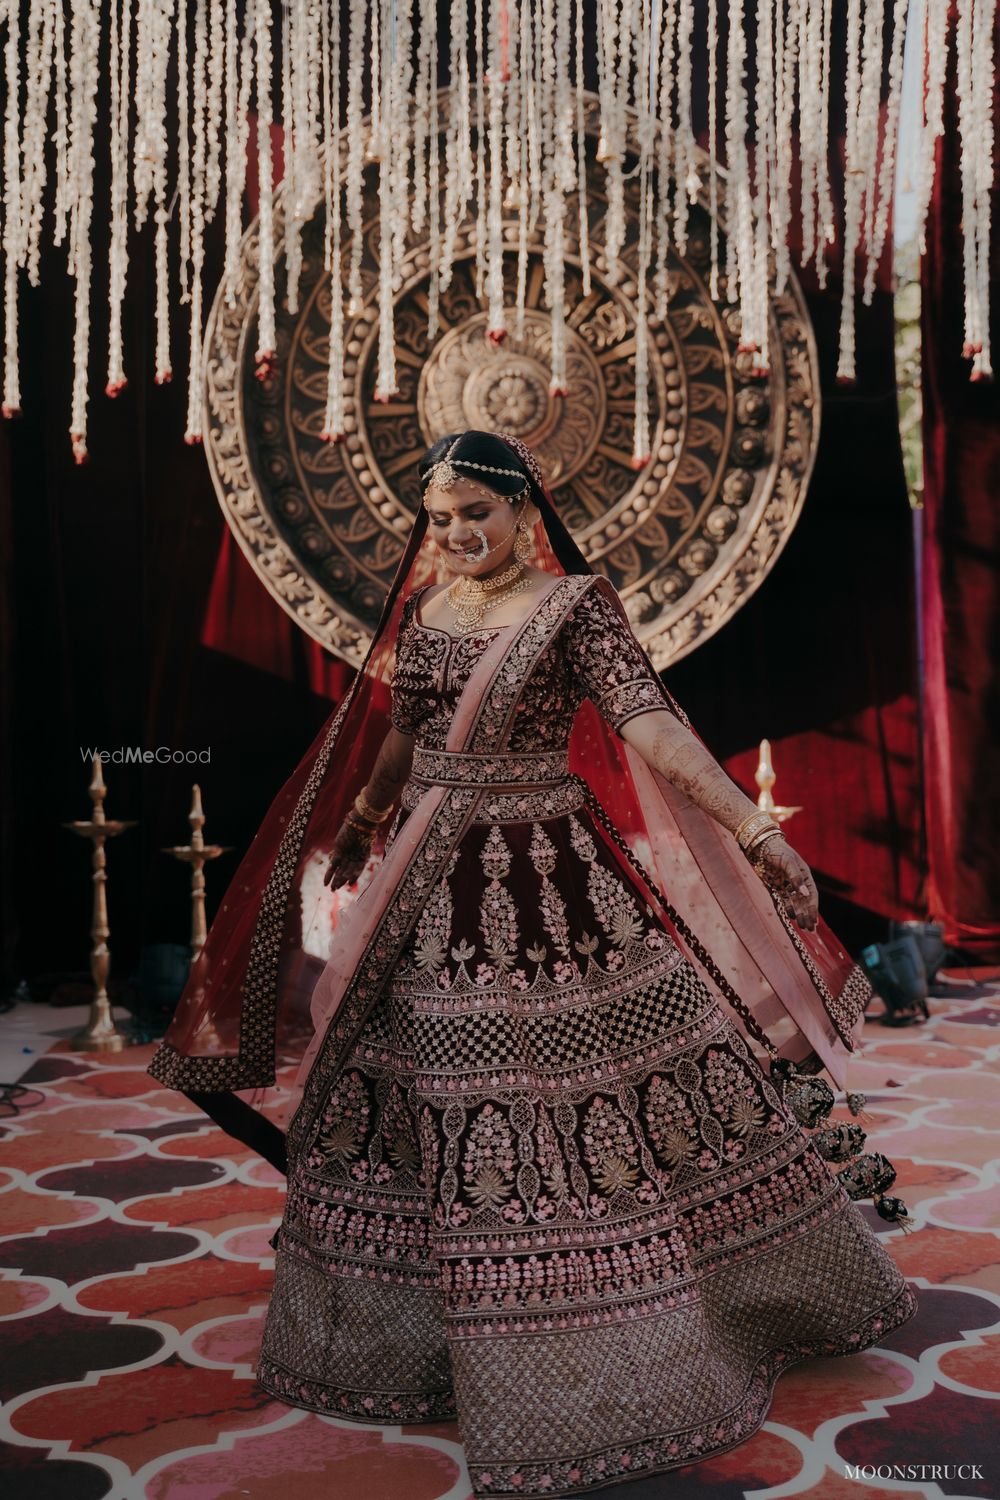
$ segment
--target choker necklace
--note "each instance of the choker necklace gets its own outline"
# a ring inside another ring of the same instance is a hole
[[[494,577],[484,580],[462,575],[446,591],[449,604],[456,614],[455,628],[458,633],[469,633],[479,628],[486,613],[528,587],[530,580],[521,564],[515,563]]]

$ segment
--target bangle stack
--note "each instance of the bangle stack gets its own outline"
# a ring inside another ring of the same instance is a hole
[[[735,836],[742,850],[748,857],[752,857],[760,847],[770,838],[783,836],[780,826],[768,812],[758,810],[743,820],[735,831]]]
[[[351,810],[347,815],[347,821],[360,832],[373,837],[378,825],[385,821],[391,814],[392,807],[382,810],[376,809],[367,799],[363,789],[355,799]]]

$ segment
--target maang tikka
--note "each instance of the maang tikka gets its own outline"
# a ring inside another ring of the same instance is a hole
[[[460,434],[450,446],[444,457],[436,462],[427,473],[427,487],[432,486],[439,489],[446,490],[465,476],[459,472],[451,461],[452,456],[461,438]],[[522,471],[486,465],[465,459],[458,459],[462,466],[482,472],[520,478],[524,481],[522,488],[513,495],[500,497],[512,503],[530,490],[530,483]]]

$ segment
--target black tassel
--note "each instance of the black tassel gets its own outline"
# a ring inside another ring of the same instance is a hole
[[[799,1122],[808,1128],[812,1128],[828,1117],[835,1104],[835,1095],[829,1085],[819,1078],[794,1078],[785,1089],[784,1101]]]
[[[905,1232],[909,1232],[913,1228],[909,1223],[909,1215],[905,1203],[897,1197],[887,1196],[880,1194],[874,1198],[876,1210],[880,1217],[889,1222],[895,1223]]]
[[[826,1160],[838,1163],[848,1162],[862,1151],[866,1140],[865,1132],[859,1126],[846,1123],[839,1123],[822,1130],[817,1131],[810,1137],[820,1155]]]
[[[890,1188],[896,1180],[896,1171],[891,1162],[881,1152],[861,1155],[857,1160],[837,1174],[849,1197],[856,1201],[869,1197],[876,1199]]]

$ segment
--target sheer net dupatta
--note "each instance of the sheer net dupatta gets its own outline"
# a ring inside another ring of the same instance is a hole
[[[329,956],[340,914],[364,885],[381,854],[388,823],[382,825],[369,863],[357,886],[333,891],[323,883],[334,838],[356,794],[367,782],[390,724],[390,682],[400,619],[409,592],[435,578],[435,549],[426,535],[426,516],[421,508],[403,554],[365,660],[344,700],[327,720],[269,808],[214,917],[202,951],[193,964],[172,1021],[148,1069],[154,1079],[188,1094],[225,1129],[283,1167],[283,1136],[275,1121],[281,1118],[285,1079],[292,1075],[311,1037],[310,1004],[313,988]]]
[[[822,918],[814,932],[799,930],[744,856],[734,837],[621,739],[590,703],[578,715],[570,744],[571,768],[587,784],[595,817],[612,846],[642,876],[683,949],[725,1009],[762,1057],[782,1056],[806,1071],[825,1068],[839,1088],[845,1085],[849,1055],[856,1048],[872,986]],[[593,571],[558,515],[551,492],[537,474],[538,506],[546,533],[537,565],[573,574]],[[631,628],[623,602],[608,581],[599,577],[594,584],[606,592],[627,628]],[[686,716],[661,682],[664,708],[687,724]],[[657,675],[646,657],[651,677]]]
[[[578,716],[571,743],[571,766],[590,786],[594,813],[613,848],[642,875],[678,942],[727,1012],[763,1058],[783,1057],[809,1072],[824,1066],[837,1085],[844,1088],[849,1054],[855,1050],[872,987],[822,918],[812,933],[797,927],[742,853],[734,837],[613,732],[588,704]],[[681,710],[664,687],[664,708],[688,723]],[[605,590],[627,623],[623,605],[613,589]]]

